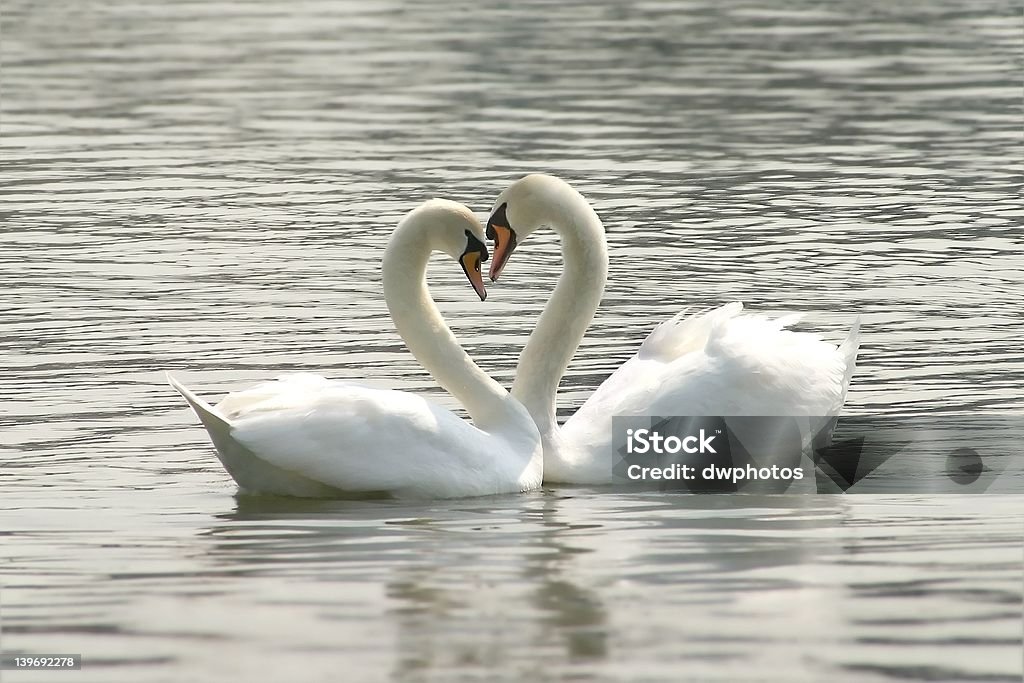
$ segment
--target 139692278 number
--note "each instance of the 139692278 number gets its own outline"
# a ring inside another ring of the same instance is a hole
[[[81,658],[77,655],[10,655],[5,657],[0,657],[0,668],[11,669],[81,669]]]

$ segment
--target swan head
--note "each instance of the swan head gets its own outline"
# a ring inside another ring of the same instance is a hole
[[[553,176],[541,174],[531,174],[515,182],[499,195],[487,223],[486,236],[494,242],[493,249],[494,256],[488,273],[492,282],[497,281],[506,263],[518,244],[540,227],[552,223],[551,207],[557,205],[556,192],[574,192],[565,182]]]
[[[409,214],[405,222],[423,225],[432,251],[442,251],[458,262],[481,300],[486,300],[487,295],[481,272],[481,264],[487,261],[489,256],[485,241],[485,233],[477,217],[465,206],[457,202],[441,199],[434,199],[426,202]]]

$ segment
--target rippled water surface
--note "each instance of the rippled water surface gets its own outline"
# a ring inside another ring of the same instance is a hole
[[[1022,506],[1020,496],[689,497],[559,487],[527,495],[435,503],[273,500],[238,496],[194,418],[162,378],[171,369],[209,398],[286,371],[308,370],[436,395],[434,384],[405,350],[386,316],[379,278],[380,249],[400,215],[432,195],[459,199],[483,215],[502,188],[526,172],[542,170],[566,177],[591,200],[607,226],[612,263],[606,299],[562,387],[561,414],[568,415],[637,345],[654,323],[683,309],[740,299],[756,310],[805,312],[804,326],[839,341],[857,313],[863,316],[863,348],[847,407],[850,413],[1024,412],[1021,72],[1021,13],[1002,2],[889,2],[411,3],[314,1],[5,2],[0,87],[0,357],[4,395],[0,420],[0,625],[5,652],[81,652],[81,673],[3,673],[3,680],[173,681],[278,680],[1012,681],[1021,679]],[[515,360],[561,268],[555,238],[545,231],[520,248],[485,305],[477,301],[458,268],[438,257],[431,270],[431,288],[453,327],[484,368],[508,385]]]

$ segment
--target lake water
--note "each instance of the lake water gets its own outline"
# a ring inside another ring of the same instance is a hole
[[[857,313],[864,317],[862,353],[847,405],[850,414],[1024,413],[1021,67],[1021,13],[1003,2],[774,2],[546,3],[271,1],[7,1],[3,11],[0,193],[0,385],[0,645],[8,652],[83,654],[80,673],[2,672],[2,681],[1018,681],[1022,673],[1022,497],[1018,496],[687,496],[563,487],[517,496],[429,503],[283,500],[239,496],[192,415],[162,377],[170,369],[208,398],[287,371],[305,370],[435,395],[434,384],[405,350],[386,316],[379,278],[380,248],[401,215],[429,196],[458,198],[484,217],[501,188],[529,171],[551,171],[569,180],[593,202],[608,230],[612,264],[606,300],[564,382],[560,413],[567,416],[637,345],[653,324],[684,308],[742,300],[756,310],[806,312],[803,325],[839,342]],[[431,288],[456,332],[483,367],[508,386],[515,360],[561,268],[553,234],[542,231],[518,251],[485,304],[477,301],[458,268],[438,257],[431,271]]]

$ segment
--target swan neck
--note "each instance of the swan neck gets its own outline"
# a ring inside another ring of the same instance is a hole
[[[467,411],[478,427],[487,430],[501,426],[508,418],[508,393],[496,382],[480,369],[461,346],[442,316],[428,290],[426,279],[427,263],[432,250],[424,230],[416,230],[416,226],[404,224],[399,226],[388,245],[382,266],[385,301],[399,334],[415,358],[445,390],[452,394]]]
[[[537,198],[546,205],[539,208],[546,213],[546,221],[560,237],[563,260],[563,270],[554,291],[520,357],[512,393],[530,412],[542,434],[549,433],[556,428],[556,398],[558,385],[600,304],[607,278],[608,257],[604,229],[600,220],[585,198],[561,181],[555,181],[546,194]]]

